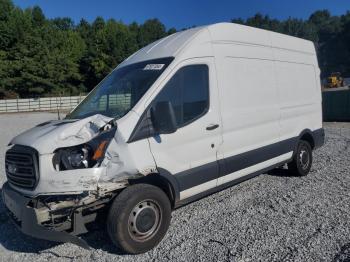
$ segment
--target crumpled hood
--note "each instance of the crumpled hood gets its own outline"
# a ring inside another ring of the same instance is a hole
[[[15,144],[29,146],[36,149],[41,154],[46,154],[51,153],[56,149],[62,147],[67,147],[81,144],[90,140],[99,133],[99,129],[113,119],[99,114],[97,114],[80,120],[55,120],[43,123],[38,125],[33,128],[26,131],[15,137],[11,140],[10,144]]]

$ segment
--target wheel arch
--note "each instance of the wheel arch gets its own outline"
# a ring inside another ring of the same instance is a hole
[[[179,201],[180,197],[179,185],[176,179],[170,172],[165,169],[161,168],[158,168],[158,173],[151,173],[147,175],[140,178],[132,179],[128,180],[130,185],[143,183],[148,184],[150,184],[158,187],[164,191],[168,197],[170,201],[173,210],[175,207],[177,202]]]
[[[313,150],[315,147],[315,139],[313,133],[310,129],[304,129],[300,134],[297,142],[299,142],[301,140],[307,141],[310,145]]]

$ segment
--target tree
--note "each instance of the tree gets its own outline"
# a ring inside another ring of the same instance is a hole
[[[72,19],[67,17],[63,17],[65,18],[56,18],[51,21],[53,25],[57,27],[58,30],[68,31],[70,30],[74,30],[74,23]]]
[[[140,26],[138,34],[138,43],[140,48],[145,46],[150,43],[155,41],[165,36],[166,36],[165,26],[157,19],[152,19],[145,21],[145,23],[144,24]]]
[[[33,24],[35,26],[43,26],[46,21],[46,19],[40,7],[38,6],[34,6],[32,10],[32,14]]]
[[[9,17],[11,13],[11,12],[14,8],[14,6],[11,0],[0,0],[0,21],[6,21]]]

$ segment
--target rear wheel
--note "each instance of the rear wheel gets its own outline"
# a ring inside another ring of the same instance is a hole
[[[166,233],[170,223],[171,217],[171,207],[170,202],[167,196],[160,188],[146,184],[136,184],[125,189],[117,196],[112,205],[109,212],[107,224],[107,229],[110,237],[113,242],[124,251],[128,253],[135,254],[146,252],[156,246],[162,239]]]
[[[310,145],[307,141],[301,140],[300,140],[298,144],[297,149],[295,153],[292,161],[288,165],[288,170],[289,170],[291,174],[298,176],[306,176],[309,172],[311,168],[312,164],[312,149]]]

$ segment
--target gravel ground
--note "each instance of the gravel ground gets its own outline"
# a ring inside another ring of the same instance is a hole
[[[350,123],[326,123],[326,145],[314,153],[314,164],[310,174],[302,178],[288,176],[284,170],[275,170],[220,192],[176,210],[173,214],[171,225],[167,234],[158,247],[148,253],[135,256],[123,255],[110,243],[103,225],[96,225],[96,231],[85,235],[84,239],[92,246],[91,250],[85,250],[71,244],[58,244],[31,238],[23,235],[13,226],[4,213],[4,207],[0,198],[0,261],[45,261],[49,260],[66,261],[149,261],[260,261],[350,261]],[[55,118],[56,114],[44,113],[28,113],[22,114],[0,115],[0,188],[5,180],[4,167],[4,156],[6,145],[13,136],[38,123]]]

